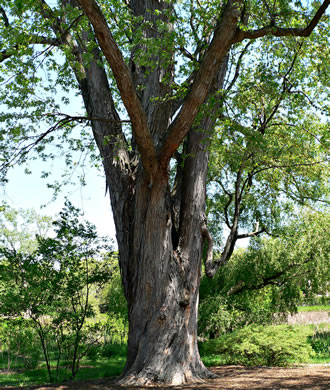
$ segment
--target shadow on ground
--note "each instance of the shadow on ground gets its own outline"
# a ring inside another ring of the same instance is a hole
[[[138,386],[134,387],[129,387],[117,386],[113,384],[113,379],[106,379],[70,382],[59,385],[48,386],[12,387],[0,387],[0,389],[39,390],[114,390],[120,389],[124,390],[149,389],[171,389],[175,390],[196,389],[212,390],[247,389],[270,390],[270,389],[293,390],[326,390],[330,389],[330,365],[307,365],[305,366],[290,368],[280,368],[258,367],[251,368],[238,366],[227,366],[215,367],[211,369],[218,377],[203,383],[181,386],[172,386],[142,387]]]

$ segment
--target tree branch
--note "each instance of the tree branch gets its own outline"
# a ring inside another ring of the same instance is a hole
[[[262,37],[267,35],[271,35],[279,37],[286,36],[295,36],[308,37],[312,32],[325,12],[330,3],[330,0],[325,0],[318,10],[313,18],[306,28],[282,28],[275,25],[270,25],[257,30],[243,31],[238,28],[235,36],[232,43],[237,43],[242,41],[245,39],[254,39]]]
[[[9,27],[9,20],[5,11],[3,7],[0,7],[0,13],[2,14],[4,21],[6,27]]]
[[[49,38],[41,36],[35,35],[29,35],[24,37],[23,41],[26,46],[26,42],[27,43],[31,45],[38,44],[45,45],[56,46],[59,44],[59,40],[54,38]],[[19,52],[20,45],[18,44],[17,44],[13,46],[0,52],[0,63],[11,57]]]
[[[259,283],[253,286],[247,285],[243,283],[235,286],[230,289],[227,294],[229,296],[238,294],[248,290],[259,290],[269,285],[281,285],[278,281],[279,278],[291,269],[301,266],[313,260],[313,256],[311,256],[311,257],[301,263],[292,263],[282,270],[277,272],[274,274],[265,278]]]
[[[96,37],[105,56],[112,70],[124,104],[131,120],[133,133],[141,155],[141,158],[144,169],[148,176],[150,181],[156,176],[158,169],[158,162],[155,149],[147,122],[146,114],[137,95],[131,75],[130,71],[126,65],[122,55],[111,33],[104,16],[95,0],[78,0],[78,2],[90,21],[94,28]]]
[[[237,239],[249,238],[257,236],[267,231],[266,230],[265,228],[260,229],[262,230],[257,230],[253,232],[246,233],[240,234],[237,235]]]
[[[317,161],[308,163],[302,163],[290,164],[276,165],[272,165],[262,168],[259,169],[251,173],[252,176],[254,176],[257,174],[266,170],[275,169],[288,168],[299,167],[312,166],[324,163],[327,160],[322,161],[321,159],[321,161]]]
[[[131,123],[131,121],[129,120],[115,120],[107,118],[96,117],[82,116],[72,116],[64,113],[58,112],[54,113],[48,113],[44,115],[52,117],[58,116],[62,116],[71,121],[80,121],[78,122],[85,121],[97,121],[109,123]]]
[[[220,22],[214,32],[214,36],[210,45],[206,52],[195,79],[179,113],[169,128],[168,134],[159,153],[160,161],[163,167],[167,167],[170,158],[186,136],[192,125],[200,107],[204,102],[213,84],[213,80],[222,61],[233,41],[236,31],[236,27],[240,14],[239,8],[243,2],[242,0],[234,0],[228,2]]]
[[[207,242],[208,246],[207,250],[207,254],[205,262],[205,273],[207,277],[211,278],[215,275],[219,268],[227,263],[233,251],[234,246],[236,241],[236,236],[232,228],[230,235],[229,235],[227,239],[224,249],[219,258],[213,261],[213,239],[207,227],[205,219],[202,223],[201,230],[202,236]]]
[[[4,161],[1,165],[0,167],[1,169],[9,167],[17,162],[21,157],[26,155],[45,138],[51,133],[57,130],[74,121],[76,120],[69,117],[65,117],[60,120],[53,126],[43,133],[37,136],[35,140],[29,144],[22,147],[21,149],[17,148],[15,152],[11,157],[9,161]],[[21,145],[30,138],[26,138],[20,142],[20,146]]]
[[[249,47],[252,43],[252,41],[249,41],[240,54],[238,59],[237,62],[235,72],[233,78],[230,83],[228,87],[224,88],[227,90],[225,91],[230,91],[234,85],[238,77],[240,72],[240,68],[242,63],[242,60],[244,56],[247,52]]]

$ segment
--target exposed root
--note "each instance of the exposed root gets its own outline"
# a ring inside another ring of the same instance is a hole
[[[217,375],[216,375],[202,366],[198,373],[194,373],[190,370],[184,371],[179,370],[171,375],[167,375],[163,373],[162,377],[160,377],[156,374],[152,374],[146,370],[142,370],[140,373],[136,374],[131,373],[125,375],[118,380],[116,384],[123,386],[146,386],[144,387],[164,385],[177,386],[192,384],[200,384],[205,383],[205,380],[217,378]]]

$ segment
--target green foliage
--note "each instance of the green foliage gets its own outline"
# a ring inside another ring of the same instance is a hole
[[[23,318],[8,319],[0,317],[0,351],[6,352],[6,369],[9,370],[16,367],[20,364],[24,367],[29,369],[36,368],[38,365],[39,360],[41,356],[40,344],[38,335],[31,321]],[[5,362],[1,363],[5,365]]]
[[[299,311],[297,312],[307,312],[322,311],[326,311],[330,312],[330,305],[317,305],[313,306],[298,306],[297,310]]]
[[[29,253],[19,252],[7,245],[0,247],[0,265],[3,271],[0,276],[0,313],[5,316],[14,318],[21,315],[29,316],[39,336],[48,370],[50,379],[52,379],[52,371],[50,367],[50,352],[55,353],[57,363],[56,376],[59,372],[59,363],[62,358],[66,361],[74,378],[78,370],[80,359],[84,356],[90,346],[97,341],[102,333],[102,325],[98,323],[87,323],[86,320],[94,316],[94,309],[89,300],[92,286],[100,288],[110,279],[113,266],[108,260],[111,248],[105,239],[98,237],[95,227],[88,222],[84,223],[79,221],[79,211],[68,202],[58,218],[53,224],[55,234],[54,238],[37,236],[37,248]]]
[[[277,325],[263,326],[251,325],[237,330],[232,333],[228,333],[219,338],[202,343],[200,347],[202,354],[209,355],[224,355],[226,364],[239,364],[255,366],[259,365],[276,366],[285,366],[293,362],[303,362],[308,360],[309,356],[313,355],[312,347],[307,342],[307,337],[312,334],[312,330],[308,328],[296,328],[286,325]]]
[[[124,294],[117,258],[113,258],[114,266],[111,279],[102,291],[100,299],[100,308],[101,312],[107,315],[106,325],[108,341],[112,343],[122,343],[127,341],[128,327],[128,320],[127,303]]]
[[[127,344],[123,343],[124,344],[112,343],[106,343],[99,349],[100,356],[108,358],[115,357],[113,356],[121,357],[125,358],[127,355]]]
[[[329,325],[327,326],[318,326],[315,330],[313,334],[308,337],[308,340],[312,348],[315,352],[317,357],[322,357],[326,358],[330,361],[330,329]]]
[[[330,271],[328,259],[329,245],[327,237],[330,227],[327,213],[315,212],[304,212],[289,225],[279,238],[265,239],[255,238],[247,250],[238,250],[229,261],[211,281],[205,277],[201,281],[200,295],[199,334],[204,337],[213,337],[242,326],[253,323],[263,324],[270,323],[282,313],[295,312],[305,296],[311,298],[318,294],[326,295]]]
[[[328,123],[324,120],[328,109],[327,89],[318,82],[318,73],[315,58],[319,62],[319,66],[325,71],[329,64],[324,48],[327,38],[311,40],[307,46],[305,41],[268,37],[261,41],[239,45],[231,50],[230,56],[231,72],[239,67],[239,79],[232,85],[233,75],[229,75],[223,91],[219,91],[219,96],[224,102],[211,142],[208,176],[208,198],[207,203],[208,223],[219,249],[223,247],[223,233],[218,225],[230,228],[233,224],[235,215],[239,213],[238,234],[259,230],[277,235],[281,234],[298,205],[308,205],[319,209],[327,203],[328,185],[327,180],[328,176],[327,155],[329,144],[327,135]],[[258,10],[255,15],[262,19],[265,15]],[[320,52],[320,57],[314,55]]]
[[[14,249],[19,252],[31,252],[37,248],[37,236],[44,237],[50,230],[52,221],[50,217],[38,215],[33,209],[29,210],[16,210],[11,208],[7,205],[4,205],[0,211],[0,245]]]

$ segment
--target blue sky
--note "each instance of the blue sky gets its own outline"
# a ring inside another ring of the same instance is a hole
[[[105,195],[105,180],[96,169],[88,171],[86,179],[87,185],[82,188],[78,183],[75,187],[65,188],[58,198],[54,201],[52,201],[53,192],[46,186],[47,180],[41,179],[37,167],[38,161],[31,165],[32,174],[28,175],[24,174],[24,166],[16,166],[10,171],[8,176],[9,182],[5,187],[0,189],[0,204],[5,203],[16,209],[20,208],[27,209],[34,208],[38,213],[47,215],[54,216],[61,210],[67,197],[75,207],[80,208],[84,213],[84,218],[96,225],[99,234],[109,236],[115,239],[115,232],[110,203],[109,194]]]

